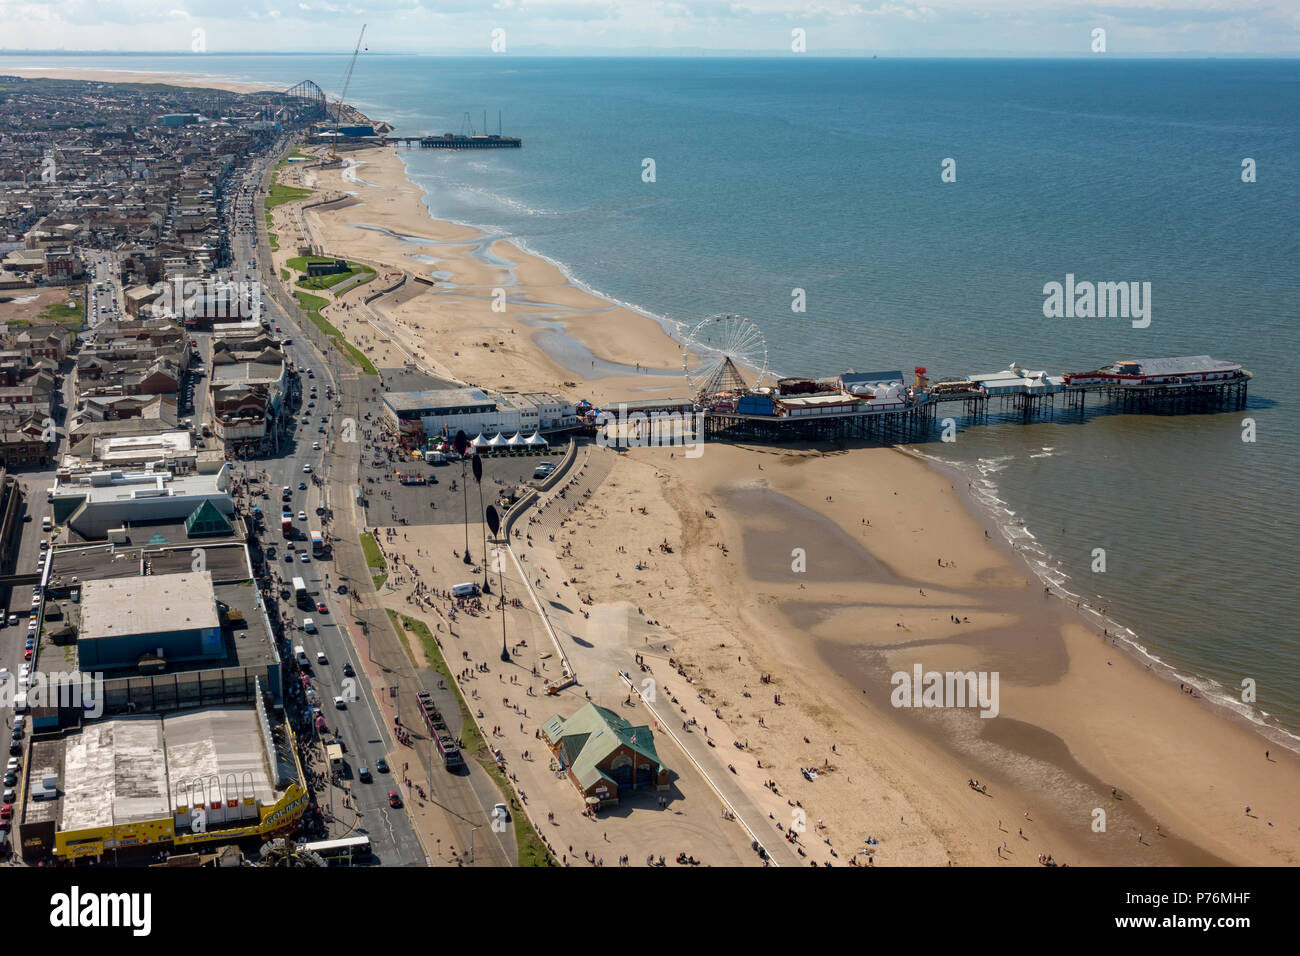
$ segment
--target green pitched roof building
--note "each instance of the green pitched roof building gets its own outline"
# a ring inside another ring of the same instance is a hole
[[[617,805],[620,792],[645,787],[667,791],[672,774],[661,762],[657,754],[651,729],[647,725],[634,726],[615,712],[588,702],[567,719],[554,715],[542,725],[542,732],[554,754],[588,805]]]

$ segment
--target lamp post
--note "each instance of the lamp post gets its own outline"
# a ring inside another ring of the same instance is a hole
[[[454,446],[461,459],[462,474],[461,479],[464,509],[465,547],[463,560],[466,565],[473,564],[468,549],[468,515],[467,492],[465,470],[465,453],[469,446],[469,442],[463,430],[458,430],[454,440]]]
[[[472,461],[472,472],[478,488],[478,493],[480,500],[480,510],[483,511],[482,486],[481,482],[483,471],[482,460],[476,449]],[[489,570],[487,566],[487,525],[483,524],[484,578],[482,589],[484,594],[491,594]],[[494,528],[493,534],[497,533]]]
[[[498,551],[498,561],[499,583],[502,630],[502,648],[500,658],[503,662],[509,662],[511,658],[507,647],[505,613],[505,596],[503,579],[504,565],[504,557],[499,546]],[[488,506],[485,515],[487,526],[491,528],[495,540],[500,527],[500,519],[494,506]],[[484,574],[487,580],[488,570],[485,565]]]

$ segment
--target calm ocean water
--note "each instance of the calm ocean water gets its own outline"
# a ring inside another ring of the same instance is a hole
[[[1040,571],[1134,632],[1137,643],[1212,693],[1236,694],[1244,678],[1258,683],[1256,715],[1300,733],[1300,631],[1293,547],[1300,533],[1300,431],[1287,408],[1297,351],[1300,245],[1300,62],[1293,61],[462,59],[369,56],[358,63],[348,100],[410,134],[461,129],[463,112],[525,139],[522,151],[405,154],[436,215],[486,227],[560,263],[581,282],[669,321],[688,325],[723,310],[747,315],[765,330],[770,368],[788,375],[927,366],[932,377],[1002,369],[1013,360],[1030,369],[1083,370],[1118,359],[1206,353],[1240,362],[1257,374],[1246,412],[1186,417],[1109,416],[963,429],[954,444],[929,443],[920,450],[964,469],[994,514],[1034,552]],[[286,86],[309,77],[337,96],[347,57],[181,57],[5,58],[1,65],[70,65],[202,72]],[[1137,330],[1125,319],[1045,319],[1042,286],[1069,274],[1095,281],[1147,281],[1153,286],[1151,327]],[[1106,549],[1107,572],[1090,571],[1093,548]],[[957,182],[940,182],[941,161],[956,160]],[[1240,439],[1245,416],[1257,422],[1257,442]],[[790,310],[794,288],[806,290],[807,312]],[[1246,157],[1257,163],[1257,182],[1240,181]],[[645,158],[655,160],[657,182],[641,181]]]

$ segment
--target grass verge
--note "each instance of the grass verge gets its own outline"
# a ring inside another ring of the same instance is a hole
[[[514,827],[519,865],[523,867],[544,867],[557,866],[556,862],[538,836],[527,815],[519,806],[509,782],[492,757],[472,718],[469,709],[432,633],[423,621],[396,612],[390,609],[388,613],[400,637],[404,631],[415,636],[420,642],[427,661],[443,679],[445,684],[454,691],[462,716],[461,740],[465,751],[473,754],[474,758],[492,778],[505,799],[512,807],[511,819]]]
[[[326,299],[303,292],[294,292],[295,297],[314,325],[331,340],[334,344],[349,360],[366,374],[377,375],[377,371],[368,358],[345,339],[340,331],[331,324],[321,315],[320,309],[329,303]]]
[[[360,541],[367,566],[372,569],[379,569],[382,573],[372,574],[372,581],[377,591],[382,587],[387,578],[386,570],[387,566],[386,561],[372,534],[368,532],[363,532],[360,537]]]

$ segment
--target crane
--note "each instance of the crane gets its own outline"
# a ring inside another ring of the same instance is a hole
[[[334,134],[331,142],[330,161],[337,159],[336,150],[340,120],[344,102],[357,57],[367,25],[363,24],[346,76],[344,85],[336,111]]]

